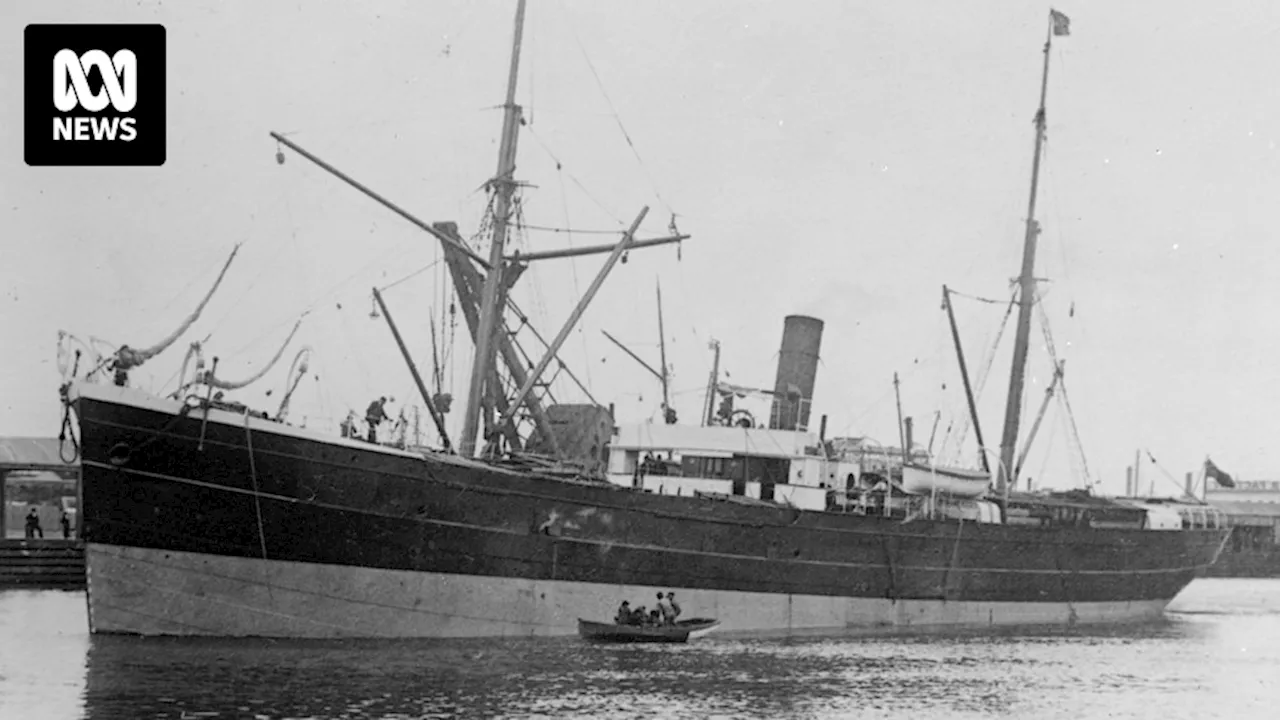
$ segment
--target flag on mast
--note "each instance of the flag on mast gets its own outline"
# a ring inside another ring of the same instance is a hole
[[[1214,464],[1211,459],[1206,458],[1204,468],[1206,477],[1211,478],[1216,481],[1219,486],[1227,488],[1234,488],[1235,484],[1233,478]]]
[[[1055,10],[1051,9],[1052,32],[1054,36],[1069,36],[1070,32],[1070,19],[1064,14]]]

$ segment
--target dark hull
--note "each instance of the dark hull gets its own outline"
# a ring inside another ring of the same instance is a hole
[[[721,599],[728,593],[877,600],[884,603],[1063,605],[1075,616],[1075,605],[1162,607],[1216,557],[1225,535],[1221,530],[1172,532],[1024,527],[919,520],[908,523],[883,518],[741,505],[703,498],[661,496],[498,469],[445,457],[419,458],[353,442],[316,438],[266,421],[253,421],[247,433],[245,418],[212,410],[202,432],[202,410],[179,415],[176,402],[167,404],[116,388],[86,388],[76,404],[82,435],[85,540],[100,547],[163,551],[199,558],[424,574],[437,578],[507,580],[512,594],[545,582],[608,588],[675,588]],[[89,581],[92,611],[95,579],[91,552]]]

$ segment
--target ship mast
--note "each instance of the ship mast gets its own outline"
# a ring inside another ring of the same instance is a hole
[[[943,305],[947,313],[952,336],[955,346],[961,375],[971,418],[979,450],[979,458],[984,471],[989,474],[990,470],[980,423],[976,404],[968,374],[964,353],[950,298],[950,289],[944,284],[943,289]],[[935,430],[937,421],[935,418]]]
[[[662,408],[664,424],[674,424],[672,411],[669,404],[669,373],[666,358],[665,338],[663,322],[661,291],[659,282],[656,289],[660,346],[660,358],[662,371],[660,378],[662,384],[663,396]]]
[[[1017,481],[1009,474],[1015,458],[1030,332],[1031,312],[1036,297],[1034,272],[1037,240],[1039,226],[1035,219],[1039,171],[1046,124],[1046,100],[1051,42],[1053,35],[1068,35],[1068,21],[1065,15],[1051,9],[1044,50],[1044,63],[1039,107],[1035,117],[1035,139],[1032,174],[1021,270],[1019,278],[1018,316],[1010,381],[1001,445],[1000,464],[996,489],[1002,500],[1006,498],[1010,485]]]
[[[489,261],[490,269],[486,274],[482,292],[481,309],[475,341],[475,349],[462,436],[459,441],[459,452],[464,456],[474,455],[482,411],[487,429],[492,423],[492,409],[485,401],[485,384],[493,365],[493,337],[502,308],[503,277],[506,264],[503,257],[512,197],[516,186],[513,176],[516,156],[518,129],[521,119],[521,109],[515,101],[526,1],[518,0],[509,75],[497,171],[493,183],[496,190],[494,225]]]
[[[720,359],[720,351],[721,347],[718,340],[712,339],[709,346],[714,352],[713,367],[711,371],[707,392],[706,406],[702,424],[704,427],[712,425],[713,420],[716,408],[715,404],[718,382],[718,375]]]
[[[681,242],[691,236],[677,233],[666,237],[638,239],[633,236],[649,209],[645,206],[617,243],[538,252],[503,254],[513,206],[513,197],[518,183],[514,180],[519,126],[523,123],[522,110],[515,102],[526,0],[518,0],[516,15],[497,174],[485,185],[495,193],[492,243],[487,261],[464,243],[453,223],[427,223],[275,131],[270,133],[273,139],[440,240],[475,347],[462,435],[457,444],[459,455],[474,455],[481,446],[477,443],[480,421],[484,421],[486,439],[500,431],[512,448],[517,450],[520,438],[514,422],[517,409],[525,405],[557,458],[562,460],[556,437],[538,399],[529,393],[535,385],[549,388],[549,382],[539,382],[544,369],[557,358],[555,354],[620,256],[631,250]],[[609,253],[609,259],[542,360],[533,369],[503,319],[510,289],[531,261]],[[507,398],[495,365],[499,356],[519,389],[512,400]],[[495,409],[502,419],[494,422]],[[278,162],[283,162],[283,154],[277,153]]]

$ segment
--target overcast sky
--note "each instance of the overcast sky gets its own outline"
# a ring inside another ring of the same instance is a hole
[[[674,399],[682,420],[697,420],[717,338],[730,382],[771,387],[784,315],[803,312],[826,320],[814,415],[830,415],[830,435],[865,435],[897,445],[892,375],[901,373],[903,405],[923,445],[940,410],[935,448],[965,408],[941,299],[942,283],[974,296],[1006,299],[1020,261],[1048,5],[1003,2],[697,2],[531,0],[518,96],[527,116],[518,151],[526,221],[532,226],[617,232],[649,204],[641,236],[665,235],[672,215],[692,239],[683,245],[635,252],[610,277],[563,353],[599,402],[615,402],[620,423],[658,417],[658,382],[600,335],[606,329],[657,366],[656,283],[661,281]],[[250,375],[272,356],[297,318],[310,311],[280,366],[237,397],[274,412],[295,349],[314,347],[313,371],[294,401],[292,420],[321,427],[383,393],[410,404],[417,394],[383,319],[370,318],[371,292],[438,260],[437,241],[292,153],[277,165],[275,129],[429,221],[454,220],[468,237],[477,230],[487,200],[481,186],[494,172],[515,2],[11,2],[0,7],[1,124],[0,178],[4,361],[0,368],[0,435],[49,436],[58,431],[56,332],[145,347],[170,333],[199,300],[236,242],[244,244],[221,289],[189,335],[133,375],[137,385],[171,392],[187,344],[201,339],[228,380]],[[1117,492],[1137,448],[1151,450],[1142,472],[1164,493],[1208,455],[1229,472],[1275,477],[1280,458],[1273,434],[1280,335],[1277,331],[1277,134],[1280,7],[1268,2],[1061,3],[1073,33],[1054,40],[1039,217],[1044,226],[1037,270],[1089,470]],[[168,161],[161,168],[28,168],[22,157],[22,27],[39,22],[160,22],[168,37]],[[544,337],[552,338],[604,258],[539,265],[523,277],[515,296]],[[450,291],[438,264],[384,293],[424,373],[433,365],[428,317],[442,318]],[[1064,414],[1054,405],[1025,471],[1045,484],[1068,488],[1079,481]],[[1001,324],[1003,307],[956,298],[970,369],[978,376]],[[981,402],[987,444],[998,446],[1013,333],[1011,322],[995,354]],[[471,350],[461,318],[440,333],[447,388],[464,395]],[[1034,416],[1051,369],[1039,326],[1033,335],[1024,429]],[[611,242],[611,235],[527,231],[514,247],[542,249]],[[558,398],[583,399],[561,376]]]

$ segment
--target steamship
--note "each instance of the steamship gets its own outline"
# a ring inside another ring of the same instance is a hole
[[[538,254],[503,255],[521,110],[513,101],[524,7],[519,1],[499,171],[491,184],[496,218],[489,257],[475,255],[450,225],[429,225],[395,210],[441,241],[458,300],[477,348],[462,433],[453,447],[430,392],[421,390],[442,439],[438,449],[400,448],[307,429],[210,395],[236,386],[217,377],[216,366],[199,370],[185,395],[158,397],[128,386],[128,372],[168,346],[200,312],[158,347],[118,350],[107,365],[79,376],[74,367],[61,395],[79,424],[90,629],[95,633],[291,637],[476,637],[574,635],[578,618],[609,613],[621,598],[672,589],[690,611],[721,619],[721,633],[749,635],[855,634],[891,630],[1144,621],[1159,617],[1167,603],[1216,558],[1229,532],[1212,512],[1175,503],[1107,500],[1084,493],[1033,495],[1010,491],[1016,479],[999,470],[971,492],[973,474],[938,467],[907,448],[870,448],[809,430],[823,324],[816,317],[786,317],[768,419],[714,409],[713,399],[747,392],[712,378],[706,413],[697,424],[616,424],[607,407],[543,402],[538,380],[580,313],[575,313],[532,370],[514,349],[503,312],[511,283]],[[1034,221],[1029,219],[1010,407],[1018,409],[1034,286]],[[609,253],[594,289],[623,252],[685,238],[635,239],[644,211]],[[278,142],[384,204],[390,204],[281,135]],[[1005,437],[1018,440],[1018,416],[1006,417]],[[1043,92],[1037,126],[1037,161],[1044,131]]]

